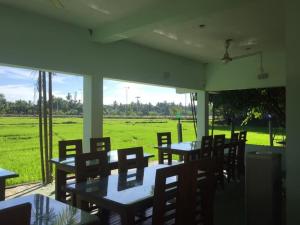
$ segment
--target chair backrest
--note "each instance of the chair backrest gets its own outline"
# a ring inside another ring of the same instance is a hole
[[[230,142],[238,142],[239,140],[239,133],[235,133],[237,132],[231,134]]]
[[[67,140],[59,141],[59,157],[60,159],[64,159],[69,156],[74,156],[80,154],[82,154],[82,140],[78,140],[80,139],[76,140]]]
[[[153,209],[153,214],[152,225],[158,225],[171,224],[180,225],[185,224],[184,218],[185,214],[185,197],[186,193],[185,189],[186,185],[186,165],[184,164],[158,169],[156,173],[154,192]]]
[[[201,142],[201,146],[200,157],[201,159],[206,158],[211,158],[212,156],[212,150],[213,136],[203,136]]]
[[[188,163],[188,172],[190,181],[189,182],[189,190],[187,199],[186,204],[188,216],[187,215],[188,224],[195,225],[193,224],[213,225],[214,209],[214,200],[216,188],[216,178],[214,174],[217,169],[216,161],[208,159],[200,159]]]
[[[240,131],[239,136],[239,142],[244,141],[242,142],[246,142],[247,132],[248,131]]]
[[[170,145],[172,143],[171,136],[171,132],[159,132],[161,133],[157,133],[157,145],[160,146],[165,144]]]
[[[213,141],[213,158],[217,160],[218,159],[223,159],[224,157],[224,149],[225,139],[225,135],[215,135]]]
[[[143,168],[147,166],[144,159],[143,151],[143,147],[131,147],[133,148],[119,149],[118,150],[118,158],[119,168],[119,172],[125,172],[130,169],[139,168]]]
[[[107,152],[103,151],[100,151],[96,152],[80,154],[79,154],[75,156],[75,170],[76,182],[78,183],[86,181],[90,179],[105,177],[109,175],[110,175],[110,170],[108,166],[108,159]]]
[[[0,224],[7,225],[30,225],[31,217],[31,207],[32,207],[30,203],[26,203],[22,204],[0,210]]]
[[[100,138],[90,138],[90,151],[93,152],[101,151],[105,151],[107,152],[111,150],[111,144],[110,137],[104,137]]]

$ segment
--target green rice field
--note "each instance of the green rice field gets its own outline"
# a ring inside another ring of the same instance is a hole
[[[0,167],[17,172],[20,176],[16,178],[8,180],[8,185],[38,181],[41,180],[40,166],[39,145],[38,118],[20,117],[0,117]],[[145,152],[152,153],[156,156],[152,160],[157,160],[157,150],[153,148],[156,144],[156,132],[171,131],[173,143],[177,141],[177,121],[166,119],[104,119],[104,136],[111,136],[112,149],[137,146],[143,146]],[[54,156],[57,156],[57,144],[59,140],[76,139],[81,139],[83,135],[83,127],[82,118],[54,118],[53,122]],[[267,128],[254,128],[248,127],[248,144],[268,145],[269,141],[269,137],[267,132]],[[190,141],[195,140],[195,136],[192,122],[188,121],[183,121],[183,141]],[[230,135],[229,127],[224,127],[218,126],[215,131],[215,134],[225,134],[228,138]]]

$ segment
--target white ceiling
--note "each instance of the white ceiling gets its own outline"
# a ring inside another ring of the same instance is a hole
[[[180,11],[186,13],[186,18],[183,20],[172,20],[167,23],[163,21],[169,16],[174,16],[177,12],[171,12],[174,8],[168,5],[173,3],[169,0],[61,0],[63,7],[57,7],[51,2],[56,0],[0,0],[0,2],[37,13],[86,28],[102,31],[101,28],[118,33],[118,29],[124,29],[120,33],[121,35],[127,26],[136,31],[127,36],[123,35],[121,37],[136,43],[202,61],[206,62],[219,60],[222,56],[224,52],[224,40],[231,37],[234,41],[230,51],[233,56],[284,46],[284,0],[271,0],[249,1],[236,7],[229,7],[223,10],[210,11],[210,13],[200,13],[198,15],[188,18],[189,11]],[[133,29],[128,25],[129,21],[136,26],[140,19],[142,21],[138,26],[139,29]],[[199,24],[206,24],[205,28],[199,28]],[[192,3],[194,1],[181,1],[181,3]],[[165,13],[158,13],[160,9],[164,9]],[[149,21],[153,21],[151,26],[147,26]],[[144,29],[140,29],[144,23],[145,23]],[[189,9],[194,8],[191,4]],[[162,22],[158,21],[161,17]],[[246,50],[249,46],[251,49]]]

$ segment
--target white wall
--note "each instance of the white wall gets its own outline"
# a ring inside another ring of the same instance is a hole
[[[286,19],[287,28],[286,32],[287,60],[287,137],[287,172],[287,224],[295,225],[300,223],[299,207],[300,199],[300,148],[299,139],[300,117],[300,96],[299,92],[300,84],[300,59],[299,55],[300,49],[300,25],[299,27],[300,16],[299,12],[300,6],[300,0],[288,0],[286,9],[287,21]]]
[[[228,90],[245,89],[271,87],[286,86],[286,69],[285,54],[284,49],[277,49],[279,50],[267,51],[263,53],[263,63],[265,71],[269,74],[269,79],[259,80],[257,77],[260,71],[260,59],[259,55],[249,57],[235,60],[227,64],[217,63],[208,64],[206,67],[206,85],[205,89],[209,91],[217,91]]]
[[[198,89],[204,86],[204,66],[199,62],[159,51],[144,47],[128,42],[122,41],[111,44],[103,45],[91,41],[88,30],[64,23],[42,16],[0,5],[0,26],[1,30],[0,41],[0,63],[27,67],[40,68],[54,71],[58,71],[79,74],[95,74],[111,78],[129,80],[140,82],[185,88]]]

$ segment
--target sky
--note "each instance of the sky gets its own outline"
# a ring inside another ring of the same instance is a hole
[[[103,86],[104,97],[103,98],[104,104],[111,104],[115,101],[124,104],[137,101],[138,96],[141,103],[150,103],[154,104],[165,101],[185,104],[186,100],[188,105],[189,96],[185,96],[184,94],[176,94],[175,88],[169,88],[142,84],[130,82],[126,82],[107,79],[104,79]],[[36,87],[38,74],[39,71],[20,68],[0,66],[0,93],[4,94],[7,100],[10,101],[23,100],[36,102],[38,95]],[[82,102],[83,94],[83,78],[84,77],[60,73],[55,73],[53,80],[53,96],[65,98],[68,92],[74,97],[76,92],[77,97],[76,99]]]

